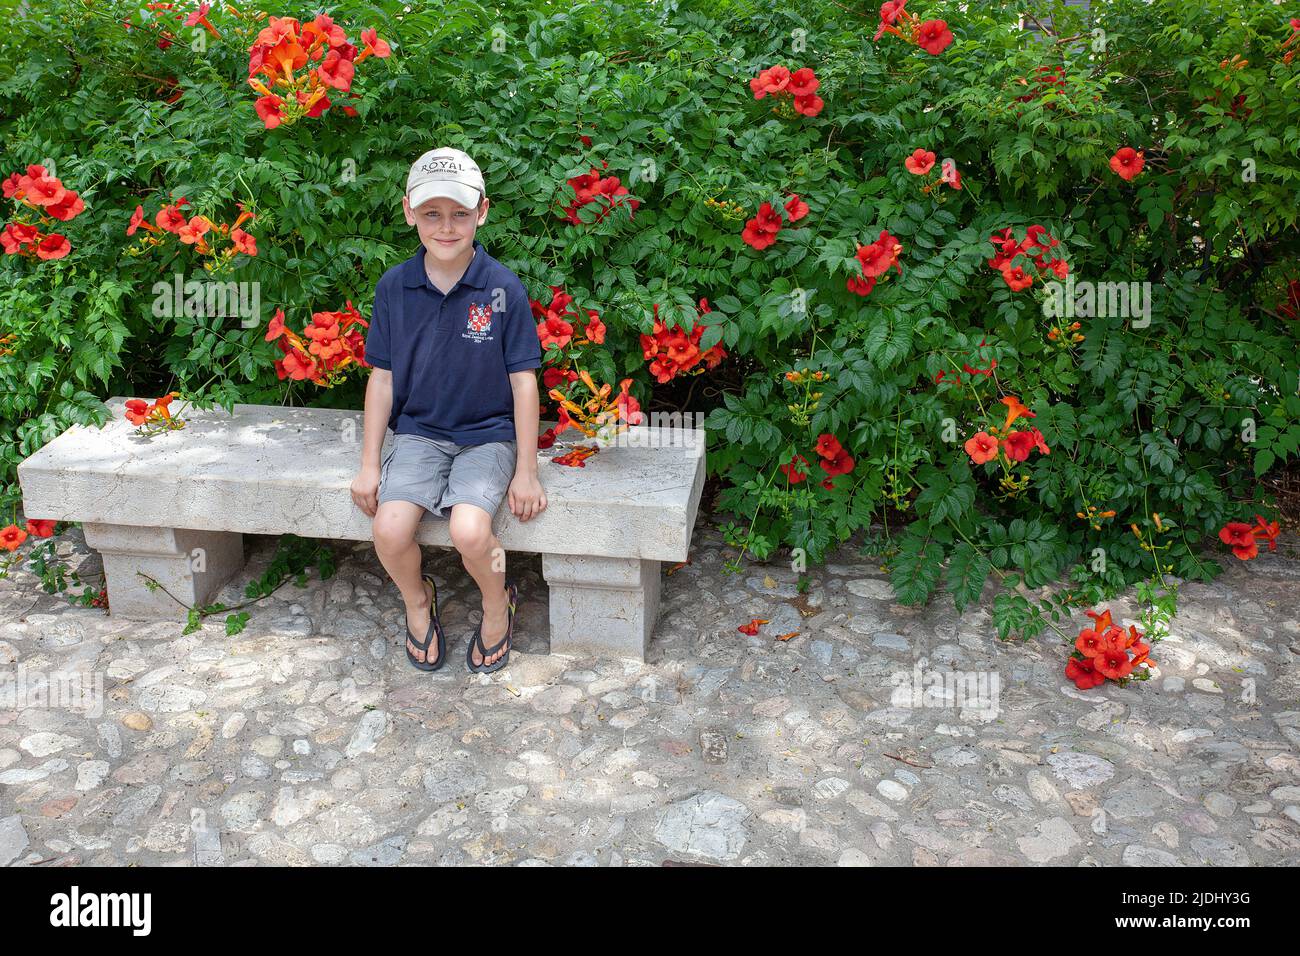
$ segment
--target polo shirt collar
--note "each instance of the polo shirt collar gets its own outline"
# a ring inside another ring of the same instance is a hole
[[[480,290],[486,287],[488,267],[487,255],[480,241],[476,238],[473,244],[475,254],[468,267],[465,274],[459,281],[459,285],[469,286]],[[404,280],[404,285],[408,287],[432,287],[424,267],[425,248],[422,243],[418,247],[416,253],[406,262]]]

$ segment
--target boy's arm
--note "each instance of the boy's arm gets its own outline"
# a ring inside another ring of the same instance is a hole
[[[361,465],[363,469],[371,467],[377,470],[381,462],[381,451],[386,434],[393,401],[392,371],[375,366],[371,371],[366,390],[364,409],[364,429]]]
[[[509,374],[514,401],[514,416],[517,446],[516,474],[537,475],[537,446],[540,405],[535,369],[526,369]]]

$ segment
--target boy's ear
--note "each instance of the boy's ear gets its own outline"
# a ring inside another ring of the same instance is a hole
[[[412,210],[409,204],[409,198],[405,194],[402,201],[403,210],[406,223],[410,226],[415,226],[415,218]]]

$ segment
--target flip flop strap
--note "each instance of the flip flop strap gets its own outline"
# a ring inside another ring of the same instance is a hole
[[[433,644],[435,633],[441,631],[436,612],[436,587],[426,576],[423,581],[430,584],[433,589],[434,595],[431,605],[431,616],[430,627],[424,640],[417,639],[410,635],[409,626],[407,630],[407,637],[417,650],[426,655],[426,662],[428,651]]]
[[[484,659],[494,654],[512,638],[513,620],[516,604],[517,590],[513,584],[509,589],[510,595],[508,605],[508,626],[506,634],[493,648],[487,649],[483,643],[481,629],[481,624],[475,633],[475,639],[481,654]]]

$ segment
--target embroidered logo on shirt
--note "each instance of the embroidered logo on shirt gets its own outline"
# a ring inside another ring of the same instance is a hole
[[[490,340],[492,309],[490,304],[484,303],[470,303],[466,331],[462,333],[463,337],[478,341]]]

